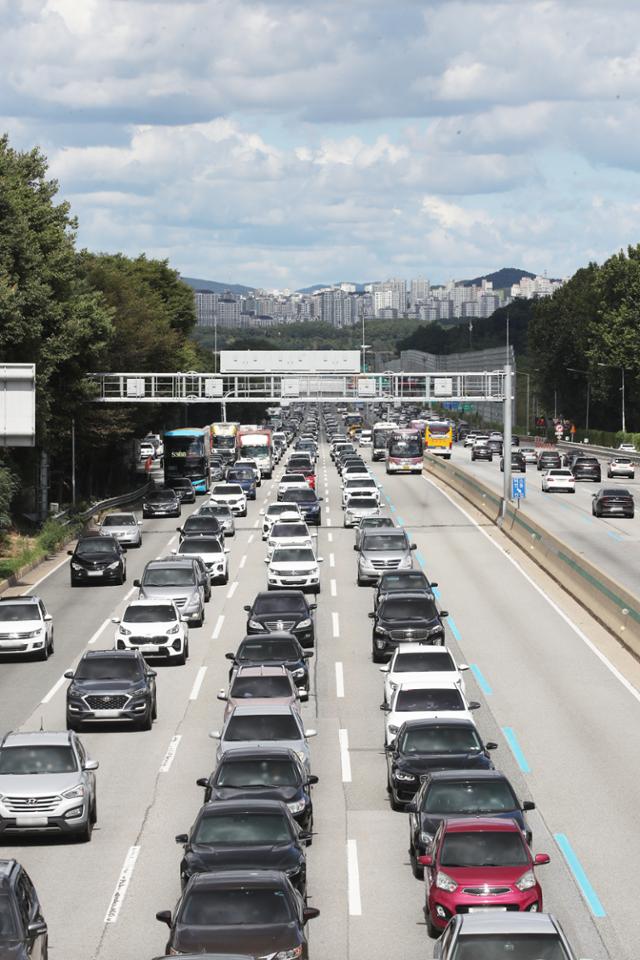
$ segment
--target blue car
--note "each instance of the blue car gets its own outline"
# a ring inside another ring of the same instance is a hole
[[[256,500],[257,495],[255,473],[250,467],[235,467],[227,470],[226,482],[239,484],[249,500]]]
[[[297,503],[304,520],[309,524],[317,526],[321,526],[321,502],[323,498],[316,495],[315,491],[310,488],[306,489],[288,489],[286,496],[287,501]]]

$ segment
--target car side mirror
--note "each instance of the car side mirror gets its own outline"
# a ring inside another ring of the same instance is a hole
[[[464,663],[460,663],[462,664],[458,664],[458,670],[461,672],[465,671],[469,669],[469,665]]]
[[[176,531],[182,533],[183,531],[183,527],[179,526],[177,528],[176,526]]]
[[[168,910],[164,910],[156,913],[156,919],[159,921],[164,923],[170,927],[171,925],[171,912]]]
[[[414,543],[413,542],[410,546],[410,550],[413,551],[417,550],[417,545]]]
[[[88,771],[94,771],[99,769],[99,761],[87,759],[83,765],[83,770]]]
[[[438,582],[434,581],[433,580],[430,584],[431,587],[433,588],[438,587]]]
[[[74,671],[72,670],[66,670],[64,674],[64,678],[72,680],[74,677]]]
[[[381,705],[380,703],[379,709],[384,712],[390,712],[390,708],[386,703],[382,703]]]
[[[371,619],[375,619],[375,613],[373,612],[369,612],[368,614],[368,618]]]
[[[324,558],[322,557],[318,557],[317,560],[318,563],[322,563],[324,562]]]
[[[67,555],[69,556],[73,556],[73,551],[71,550],[67,550]]]
[[[389,663],[382,665],[379,667],[379,671],[384,673],[388,673],[390,670],[390,666],[392,666]]]
[[[153,678],[157,677],[157,672],[153,670],[148,670],[145,675],[148,678]]]
[[[143,522],[142,520],[138,520],[137,523],[138,526],[141,526]]]
[[[309,659],[313,657],[314,655],[314,651],[310,650],[311,651],[305,651],[303,654],[303,659]]]
[[[119,624],[121,622],[121,618],[117,617],[112,617],[111,620],[111,622],[115,624]]]
[[[217,740],[221,739],[221,732],[218,730],[214,730],[209,733],[209,737],[212,739],[217,739]]]
[[[470,710],[476,710],[481,708],[481,704],[479,702],[475,701],[470,701],[468,705]]]
[[[133,586],[138,587],[138,588],[141,586],[141,582],[139,578],[138,580],[137,578],[133,580]]]
[[[405,811],[408,813],[416,813],[417,809],[416,802],[413,800],[408,802],[405,806]]]
[[[268,564],[270,562],[268,558],[266,558],[262,561],[266,564]]]
[[[178,552],[177,549],[173,548],[175,549],[171,549],[171,554],[173,555],[177,555]]]
[[[264,510],[260,510],[259,513],[260,516],[264,516],[265,512]]]
[[[322,502],[324,498],[322,497],[318,497],[317,499],[320,503],[321,500]]]
[[[358,552],[359,549],[358,546],[354,545],[353,548],[354,551]]]
[[[221,689],[217,695],[217,699],[223,701],[227,701],[228,698],[224,690],[225,689]]]
[[[430,855],[420,855],[417,859],[419,864],[423,866],[433,866],[433,857]]]
[[[188,843],[188,834],[180,834],[175,836],[175,842],[179,844],[183,844],[183,845]]]
[[[43,619],[44,619],[45,622],[52,622],[53,618],[52,615],[48,614],[45,614]]]
[[[490,741],[485,744],[485,746],[486,750],[490,751],[498,749],[499,746],[497,742]]]
[[[316,785],[319,781],[319,777],[316,775],[309,775],[306,782],[308,786]]]
[[[251,610],[251,606],[249,605],[245,605],[244,604],[243,609],[246,612],[250,612]]]
[[[318,609],[317,608],[317,603],[310,603],[309,605],[309,609],[312,610]]]
[[[231,652],[227,652],[225,655],[225,658],[232,661],[235,660],[235,654]]]
[[[534,801],[525,800],[522,806],[523,811],[530,811],[536,809],[536,805]]]
[[[313,834],[310,832],[302,832],[298,834],[298,840],[304,844],[308,844],[312,842]]]
[[[196,781],[196,785],[199,785],[198,786],[206,789],[209,785],[209,779],[205,777],[201,777],[203,778],[198,778]]]
[[[449,617],[449,611],[447,610],[440,610],[439,615],[441,618],[445,618]]]
[[[320,916],[320,910],[316,908],[306,907],[303,910],[303,923],[316,918]]]
[[[534,863],[536,866],[541,865],[545,865],[550,863],[550,856],[545,853],[535,855],[534,859]]]
[[[317,736],[317,730],[311,728],[309,729],[305,729],[304,733],[304,737],[308,739]]]
[[[27,934],[29,938],[34,938],[46,934],[48,929],[45,920],[35,920],[37,921],[30,922],[27,927]]]

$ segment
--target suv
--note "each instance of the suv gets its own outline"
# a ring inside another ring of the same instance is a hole
[[[236,652],[229,652],[224,655],[232,664],[229,674],[230,681],[236,668],[241,665],[284,665],[292,675],[302,700],[308,700],[310,688],[310,679],[307,661],[313,655],[313,651],[303,651],[299,643],[291,633],[278,632],[252,636],[246,636],[241,642]]]
[[[578,456],[573,459],[571,470],[576,481],[581,480],[589,480],[595,482],[601,482],[601,469],[600,464],[596,457],[592,456]]]
[[[376,584],[383,573],[392,570],[408,570],[413,568],[413,559],[411,552],[417,549],[416,544],[410,543],[406,532],[399,528],[390,531],[384,530],[365,534],[361,539],[359,545],[354,545],[353,549],[358,553],[357,566],[357,585]]]
[[[427,576],[420,570],[412,570],[386,573],[381,576],[375,589],[373,607],[374,611],[382,600],[399,593],[409,593],[414,594],[419,593],[431,595],[438,586],[436,581],[430,582]]]
[[[157,673],[149,668],[139,650],[103,650],[85,652],[74,670],[65,671],[64,677],[71,680],[66,697],[66,709],[67,725],[70,730],[79,730],[85,722],[122,722],[132,723],[142,730],[150,730],[157,715],[157,704],[155,678]]]
[[[258,593],[251,605],[244,606],[244,610],[248,613],[247,626],[247,634],[251,635],[282,631],[292,634],[303,648],[312,648],[315,643],[315,627],[313,613],[317,605],[313,603],[309,603],[301,590],[281,590],[276,594],[267,591]]]
[[[67,554],[71,557],[70,566],[70,579],[71,587],[94,582],[103,582],[121,584],[126,583],[126,562],[123,548],[115,538],[97,535],[83,537],[77,542],[74,550],[68,550]]]
[[[209,514],[202,514],[198,512],[189,516],[182,525],[176,528],[180,535],[180,543],[186,537],[204,536],[209,537],[217,537],[223,544],[224,534],[220,522],[217,517]]]
[[[48,960],[48,930],[33,883],[24,868],[14,859],[0,861],[0,956],[9,957],[13,960]]]
[[[300,488],[288,490],[286,497],[287,501],[297,504],[304,520],[309,524],[317,526],[321,526],[321,508],[320,504],[324,497],[317,497],[316,492],[309,487],[305,489]]]
[[[484,944],[491,951],[505,956],[514,955],[515,950],[527,951],[524,955],[539,956],[544,948],[545,954],[559,960],[578,960],[555,916],[543,913],[489,910],[482,913],[460,913],[453,916],[441,937],[434,945],[433,957],[439,960],[454,960],[463,956],[470,950],[472,954],[479,950],[484,953]]]
[[[560,454],[554,450],[544,450],[539,453],[537,461],[537,470],[540,471],[561,468],[562,464]]]
[[[22,654],[33,655],[35,659],[46,660],[54,651],[54,631],[52,617],[47,611],[42,600],[34,596],[0,598],[0,656],[5,654],[9,655]]]
[[[174,601],[184,619],[197,626],[202,626],[205,616],[205,595],[207,591],[208,575],[205,567],[194,558],[184,557],[150,561],[145,567],[142,578],[134,580],[134,586],[139,587],[139,599],[170,600]]]
[[[156,657],[182,666],[189,657],[189,641],[188,626],[183,620],[174,602],[170,600],[132,600],[127,606],[121,618],[117,617],[112,618],[112,622],[118,625],[115,636],[115,650],[137,649],[146,657]]]
[[[195,489],[191,480],[186,477],[181,478],[171,478],[172,489],[175,491],[181,503],[195,503]]]
[[[511,450],[511,467],[512,471],[519,471],[522,473],[526,473],[526,461],[523,453],[519,450]],[[504,473],[504,456],[502,456],[500,460],[500,471]]]
[[[142,504],[142,512],[143,518],[149,518],[159,516],[166,516],[181,517],[181,501],[175,490],[171,488],[163,488],[165,489],[155,490],[145,495]]]
[[[445,634],[443,620],[449,615],[447,610],[438,611],[433,594],[421,592],[417,593],[395,593],[390,596],[385,594],[374,612],[369,613],[369,618],[373,620],[372,645],[372,658],[374,663],[381,663],[388,659],[399,644],[409,642],[421,642],[434,645],[444,645]]]
[[[7,733],[0,744],[0,836],[27,834],[51,834],[77,837],[84,841],[90,841],[97,814],[95,771],[99,763],[89,759],[78,737],[71,731],[53,732],[37,731]]]

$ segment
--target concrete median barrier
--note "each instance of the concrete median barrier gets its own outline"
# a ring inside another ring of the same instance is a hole
[[[500,519],[501,499],[495,491],[449,462],[425,453],[424,462],[424,473],[440,480],[460,494],[495,524],[499,524],[503,532],[517,544],[636,656],[640,657],[640,598],[615,581],[605,575],[595,566],[561,540],[550,533],[528,515],[525,507],[509,506],[504,520]]]

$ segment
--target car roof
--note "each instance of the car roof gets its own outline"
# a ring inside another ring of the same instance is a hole
[[[481,816],[470,818],[454,817],[445,819],[445,828],[446,832],[482,832],[486,831],[499,832],[521,832],[521,828],[513,818]]]
[[[261,677],[286,676],[288,672],[283,664],[273,665],[274,666],[264,665],[251,666],[249,665],[239,665],[235,678],[236,680],[239,676],[246,677]]]
[[[68,745],[71,739],[69,731],[53,731],[38,730],[34,731],[12,731],[6,734],[2,741],[2,746],[10,745],[13,746],[29,746],[34,744],[63,745]]]
[[[431,781],[445,781],[468,780],[473,779],[484,780],[499,779],[506,780],[508,779],[504,773],[498,770],[457,769],[455,770],[440,770],[431,772],[427,775]]]
[[[405,730],[423,729],[426,727],[439,727],[444,726],[472,728],[479,733],[475,724],[469,717],[449,717],[445,718],[429,717],[424,718],[408,720],[404,722],[403,726]]]
[[[264,746],[256,747],[242,747],[224,754],[219,761],[220,764],[228,762],[238,762],[251,759],[265,760],[270,759],[290,760],[295,762],[298,767],[300,764],[299,758],[294,750],[288,747],[269,746],[265,744]]]
[[[9,602],[11,603],[32,604],[36,604],[39,602],[39,598],[36,596],[11,596],[7,597],[0,597],[0,604]]]
[[[250,885],[257,886],[282,887],[286,881],[285,873],[275,870],[248,870],[221,870],[195,874],[191,878],[188,885],[187,891],[195,888],[199,890],[220,887],[234,887]]]
[[[297,709],[288,704],[277,703],[258,706],[253,706],[249,704],[239,704],[235,706],[231,715],[232,716],[281,715],[291,715],[300,716]]]
[[[555,933],[558,929],[557,923],[554,916],[542,913],[520,912],[501,912],[494,911],[484,914],[469,914],[459,915],[460,935],[504,933],[524,934],[529,933],[541,933],[546,934]]]
[[[112,648],[99,650],[85,651],[80,659],[84,660],[107,659],[115,657],[119,659],[132,659],[137,661],[141,659],[141,653],[137,650],[117,650]]]

